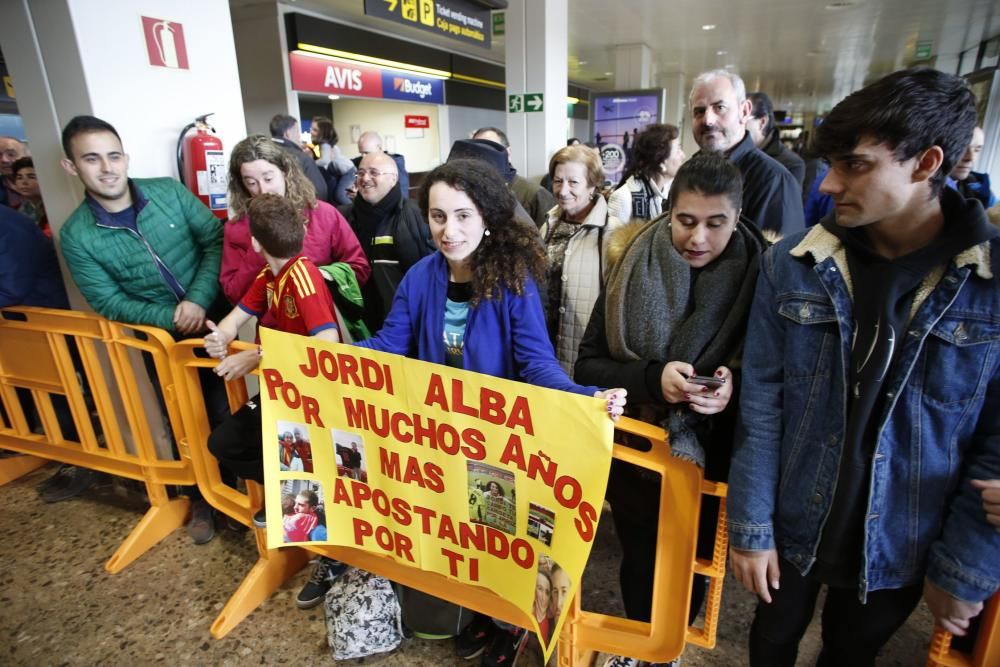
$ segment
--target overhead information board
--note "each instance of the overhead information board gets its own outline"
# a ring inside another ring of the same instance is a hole
[[[490,12],[466,0],[365,0],[364,5],[366,15],[382,18],[400,24],[418,28],[463,42],[489,48],[491,43]]]

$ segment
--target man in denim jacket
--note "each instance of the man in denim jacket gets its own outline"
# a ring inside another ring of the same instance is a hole
[[[987,223],[982,209],[941,186],[970,141],[975,121],[974,97],[960,78],[925,68],[896,72],[847,97],[833,109],[817,133],[817,149],[832,165],[820,189],[834,199],[835,212],[806,232],[784,239],[764,255],[751,313],[744,360],[740,426],[730,476],[729,501],[732,568],[738,580],[761,598],[750,634],[750,665],[794,665],[799,641],[811,619],[821,585],[829,587],[823,614],[823,646],[818,665],[868,665],[923,597],[941,626],[959,636],[1000,584],[1000,535],[988,522],[976,480],[1000,479],[1000,236]]]

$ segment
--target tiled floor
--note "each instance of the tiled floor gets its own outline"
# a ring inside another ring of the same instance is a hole
[[[54,505],[40,502],[33,487],[55,470],[52,465],[0,488],[0,583],[0,636],[8,638],[0,646],[0,665],[253,665],[334,663],[326,645],[322,608],[300,612],[293,599],[309,574],[303,571],[221,641],[212,639],[207,630],[256,557],[251,535],[223,529],[211,544],[193,546],[182,529],[173,534],[118,575],[106,574],[103,565],[146,508],[141,499],[117,483],[90,490],[82,498]],[[684,667],[746,665],[745,641],[754,601],[729,578],[725,592],[717,648],[711,651],[690,648],[684,655]],[[586,608],[607,611],[617,608],[617,550],[610,519],[602,525],[584,583]],[[451,641],[409,640],[391,654],[349,663],[380,667],[476,664],[456,659]],[[931,627],[928,613],[921,607],[890,643],[878,665],[907,667],[924,665]],[[799,665],[812,665],[818,650],[818,629],[814,624],[803,644]]]

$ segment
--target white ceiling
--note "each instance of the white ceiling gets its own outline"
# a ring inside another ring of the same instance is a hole
[[[614,90],[614,49],[615,45],[645,43],[652,51],[653,85],[657,84],[657,74],[683,73],[689,80],[704,70],[729,65],[743,76],[749,89],[769,92],[777,107],[797,111],[823,111],[866,81],[913,63],[916,42],[932,41],[932,52],[942,68],[953,70],[959,53],[1000,32],[1000,0],[858,0],[853,3],[821,0],[568,0],[569,48],[569,81],[594,90]],[[362,0],[285,0],[286,7],[316,12],[358,25],[500,63],[504,60],[504,38],[494,38],[491,50],[456,43],[416,29],[365,16]],[[230,0],[233,5],[252,4],[259,0]],[[701,30],[706,23],[717,26],[712,31]]]

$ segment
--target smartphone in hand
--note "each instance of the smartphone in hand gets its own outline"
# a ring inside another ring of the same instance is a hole
[[[687,382],[715,389],[725,384],[725,379],[713,376],[695,376],[687,377]]]

